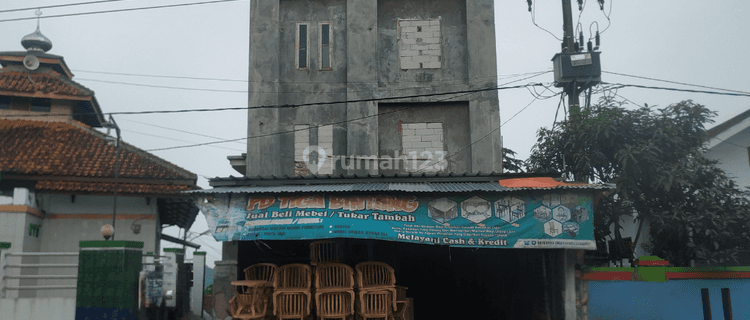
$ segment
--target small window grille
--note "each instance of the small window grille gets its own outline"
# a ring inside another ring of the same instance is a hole
[[[308,66],[308,49],[309,45],[308,40],[307,24],[299,23],[297,26],[297,69],[306,69]]]
[[[332,68],[331,63],[332,58],[331,41],[331,23],[320,23],[320,50],[319,54],[320,58],[320,69],[325,70],[329,70]]]

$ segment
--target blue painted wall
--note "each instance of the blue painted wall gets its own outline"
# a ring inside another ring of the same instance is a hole
[[[714,320],[724,319],[721,295],[721,288],[729,288],[734,319],[750,319],[750,278],[740,280],[672,280],[663,283],[653,282],[625,281],[589,281],[589,320],[616,320],[620,319],[657,320],[687,320],[691,319],[704,320],[701,293],[701,288],[709,288],[712,315]]]

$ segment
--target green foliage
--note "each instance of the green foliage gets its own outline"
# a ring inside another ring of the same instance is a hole
[[[204,294],[212,294],[213,290],[213,284],[210,284],[212,285],[207,286],[204,291]]]
[[[662,109],[643,108],[632,110],[624,108],[621,103],[604,98],[600,103],[582,111],[576,122],[564,122],[554,129],[539,129],[537,141],[526,164],[531,172],[562,172],[578,181],[590,181],[616,183],[616,188],[612,195],[599,201],[595,210],[595,236],[599,242],[606,238],[619,239],[620,220],[628,217],[649,223],[652,254],[665,258],[675,265],[687,265],[693,260],[709,263],[729,264],[737,261],[738,253],[748,251],[747,238],[750,225],[750,208],[747,195],[737,188],[721,169],[715,167],[715,162],[704,157],[702,146],[707,136],[704,125],[711,122],[716,113],[690,101],[684,101]],[[609,230],[613,225],[616,231],[614,235]]]
[[[503,156],[502,160],[503,164],[503,168],[505,172],[523,172],[524,161],[516,158],[516,152],[512,150],[507,148],[502,148]]]

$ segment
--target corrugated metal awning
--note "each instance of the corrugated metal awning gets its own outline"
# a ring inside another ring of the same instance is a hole
[[[369,183],[333,184],[301,185],[246,186],[228,187],[219,187],[211,189],[197,190],[185,192],[192,194],[216,194],[239,193],[307,193],[350,192],[387,192],[436,193],[475,192],[506,192],[522,190],[548,189],[611,189],[610,185],[596,184],[577,184],[571,185],[561,184],[556,186],[534,187],[509,187],[503,186],[496,182],[416,182],[412,183],[396,182],[373,182]]]

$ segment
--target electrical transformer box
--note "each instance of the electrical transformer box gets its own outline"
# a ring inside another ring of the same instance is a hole
[[[558,53],[553,58],[554,78],[556,87],[564,87],[573,82],[576,82],[578,86],[584,89],[598,84],[601,80],[601,75],[600,52],[578,52],[574,53]]]

